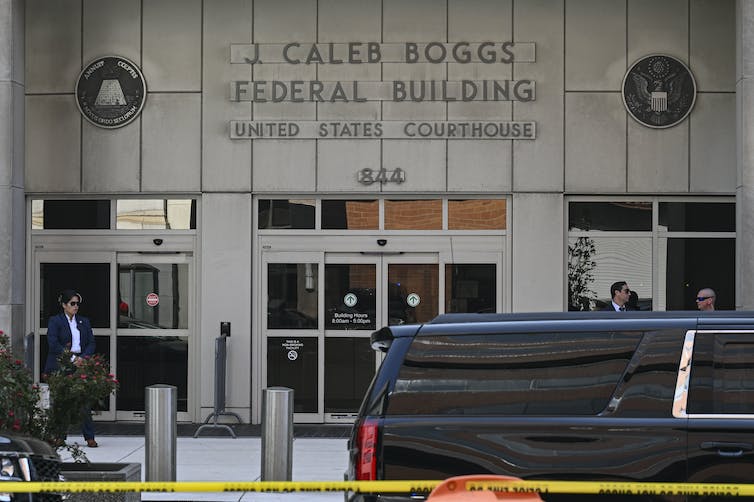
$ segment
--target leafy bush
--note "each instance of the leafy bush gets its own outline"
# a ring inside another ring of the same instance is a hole
[[[109,397],[118,388],[118,381],[109,369],[109,363],[99,354],[78,358],[72,363],[70,352],[64,352],[58,359],[60,369],[46,377],[49,388],[50,407],[44,409],[40,400],[40,387],[33,382],[33,376],[23,363],[12,356],[8,337],[0,330],[0,430],[6,430],[39,438],[56,447],[66,446],[65,440],[68,429],[82,422],[86,413]]]
[[[32,435],[38,437],[39,418],[40,410],[38,409],[39,389],[34,383],[31,373],[24,365],[23,361],[13,358],[8,337],[0,330],[0,430],[5,430]]]

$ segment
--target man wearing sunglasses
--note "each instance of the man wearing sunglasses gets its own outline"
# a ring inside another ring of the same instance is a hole
[[[697,293],[696,302],[697,308],[701,311],[715,311],[715,301],[716,295],[714,290],[710,288],[703,288]]]

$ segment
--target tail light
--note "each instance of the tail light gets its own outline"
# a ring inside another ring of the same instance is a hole
[[[366,419],[359,426],[357,435],[358,451],[358,459],[356,467],[356,480],[363,481],[376,480],[377,462],[377,450],[378,424],[377,420],[370,419]]]

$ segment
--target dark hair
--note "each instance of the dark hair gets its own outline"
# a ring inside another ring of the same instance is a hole
[[[638,295],[637,291],[631,290],[629,294],[629,298],[627,303],[627,307],[629,307],[634,310],[639,310]]]
[[[614,298],[616,290],[617,291],[621,291],[623,287],[623,286],[627,285],[626,281],[619,281],[612,284],[610,290],[610,299]]]
[[[78,297],[80,302],[82,302],[83,298],[81,294],[74,290],[70,289],[67,289],[62,291],[58,297],[58,303],[61,304],[68,303],[74,296]]]

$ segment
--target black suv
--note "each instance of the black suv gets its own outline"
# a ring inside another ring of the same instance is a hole
[[[428,324],[386,327],[372,334],[372,346],[387,353],[365,396],[349,444],[349,480],[439,480],[466,474],[501,474],[532,480],[595,480],[663,482],[754,483],[754,312],[713,312],[576,312],[545,314],[444,314]],[[364,500],[405,500],[409,494],[353,495]],[[683,500],[678,497],[655,497],[661,500]],[[566,498],[548,494],[547,501]]]
[[[26,493],[8,493],[3,491],[3,481],[60,481],[61,461],[54,449],[46,443],[38,439],[4,432],[0,432],[0,501],[25,502],[52,502],[61,500],[61,495],[49,493],[30,494]]]

